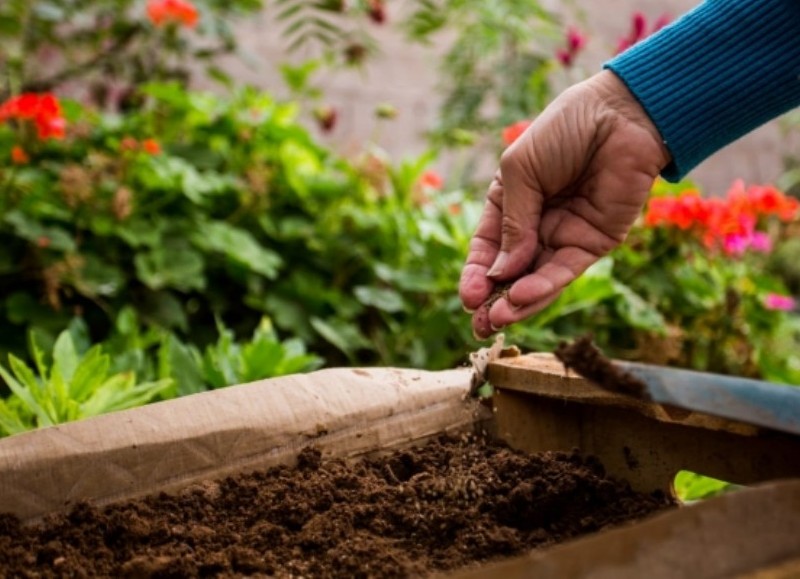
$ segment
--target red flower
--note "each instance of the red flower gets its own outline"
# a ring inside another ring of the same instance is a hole
[[[338,113],[336,109],[331,106],[318,106],[313,112],[314,116],[321,130],[325,133],[330,133],[335,128],[338,117]]]
[[[66,120],[60,117],[40,117],[42,116],[36,118],[35,122],[37,129],[37,133],[40,139],[46,139],[50,138],[57,139],[61,139],[65,137],[66,127]]]
[[[11,119],[23,120],[32,122],[37,130],[37,134],[40,139],[46,139],[50,138],[59,139],[65,137],[66,122],[62,115],[60,104],[55,96],[50,93],[24,93],[8,100],[0,106],[0,122]]]
[[[442,177],[434,170],[428,170],[423,173],[420,178],[419,182],[422,187],[429,189],[437,190],[441,190],[444,184]]]
[[[508,146],[517,140],[525,131],[530,125],[532,121],[526,120],[522,120],[505,127],[502,132],[502,138],[504,143]]]
[[[756,230],[760,218],[777,217],[782,220],[787,221],[797,218],[800,202],[771,186],[755,186],[745,187],[744,181],[736,180],[728,191],[725,198],[702,198],[697,191],[686,191],[675,197],[659,197],[651,199],[644,219],[645,225],[653,227],[662,226],[694,231],[707,248],[717,247],[729,255],[740,255],[749,249],[768,253],[771,248],[771,241],[765,233]]]
[[[377,24],[383,24],[386,20],[386,12],[384,2],[383,0],[368,0],[368,8],[367,13],[370,19]]]
[[[195,27],[199,19],[199,14],[197,9],[189,0],[149,0],[147,7],[147,12],[148,16],[155,26],[161,26],[165,24],[174,23],[181,24],[189,28]]]
[[[22,165],[26,164],[30,161],[30,157],[22,147],[15,145],[11,151],[11,158],[13,163],[17,165]]]
[[[142,141],[142,147],[144,151],[152,155],[157,155],[161,153],[161,147],[159,143],[155,139],[149,138]]]
[[[577,54],[585,47],[587,41],[586,36],[575,27],[568,27],[566,34],[566,47],[556,51],[556,58],[566,67],[571,67]]]
[[[662,28],[671,22],[671,16],[664,14],[658,18],[649,32],[647,30],[647,20],[644,14],[640,12],[635,12],[631,18],[631,28],[628,35],[619,39],[617,47],[617,54],[626,50],[650,35],[657,32]]]

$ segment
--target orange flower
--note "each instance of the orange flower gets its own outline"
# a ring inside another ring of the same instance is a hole
[[[437,172],[432,170],[428,170],[423,173],[420,178],[419,182],[422,187],[429,189],[437,190],[441,190],[443,186],[444,182],[441,176]]]
[[[526,120],[522,120],[505,127],[502,132],[502,138],[504,143],[508,146],[517,140],[525,131],[530,125],[532,121]]]
[[[66,122],[62,115],[60,104],[55,96],[50,93],[23,93],[4,102],[0,107],[0,122],[12,119],[31,121],[36,126],[39,139],[46,139],[50,138],[59,139],[65,137]]]
[[[142,141],[142,146],[143,150],[152,155],[157,155],[161,153],[161,147],[159,143],[154,139],[150,138]]]
[[[764,215],[775,215],[784,220],[791,220],[796,216],[798,205],[798,200],[792,197],[787,197],[783,192],[772,186],[752,186],[747,191],[748,198],[754,209],[758,213]]]
[[[17,165],[22,165],[26,164],[30,161],[30,157],[22,147],[15,145],[12,149],[11,154],[11,158],[13,163]]]
[[[685,191],[677,197],[658,197],[650,200],[644,221],[649,227],[664,226],[686,230],[691,228],[708,248],[720,248],[730,255],[739,255],[749,248],[767,253],[770,240],[764,233],[756,230],[760,217],[777,217],[785,221],[796,219],[800,208],[800,202],[771,186],[746,186],[741,179],[732,184],[725,198],[702,198],[697,191]]]
[[[199,20],[199,13],[196,7],[188,0],[149,0],[147,7],[147,12],[148,16],[155,26],[160,26],[171,23],[177,23],[189,28],[194,28]]]

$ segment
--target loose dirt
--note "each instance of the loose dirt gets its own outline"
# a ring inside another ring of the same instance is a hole
[[[626,483],[608,478],[597,460],[577,453],[547,452],[528,456],[482,438],[440,438],[422,447],[349,463],[339,460],[321,460],[319,451],[307,449],[300,454],[297,466],[245,474],[189,488],[175,495],[161,494],[100,509],[85,503],[75,505],[68,514],[48,517],[40,526],[26,527],[11,515],[0,515],[0,568],[4,577],[132,577],[171,578],[196,577],[408,577],[461,568],[542,547],[643,517],[674,504],[662,494],[645,495],[633,492]]]

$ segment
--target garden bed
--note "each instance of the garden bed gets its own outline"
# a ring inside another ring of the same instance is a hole
[[[302,451],[294,468],[285,465],[193,485],[173,494],[160,493],[98,509],[83,501],[66,514],[49,515],[39,525],[23,526],[13,514],[0,517],[0,565],[9,575],[24,577],[75,576],[177,577],[270,575],[303,577],[416,576],[462,568],[543,547],[644,517],[674,504],[659,492],[650,495],[633,492],[626,483],[607,477],[599,461],[576,453],[549,452],[527,455],[473,435],[456,437],[442,436],[422,446],[349,462],[339,459],[322,459],[319,451],[309,447]]]

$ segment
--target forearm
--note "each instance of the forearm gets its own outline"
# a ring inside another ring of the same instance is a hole
[[[682,18],[608,62],[605,66],[619,76],[639,101],[658,129],[673,158],[662,174],[668,180],[678,180],[708,156],[759,126],[800,104],[800,0],[707,0]]]

